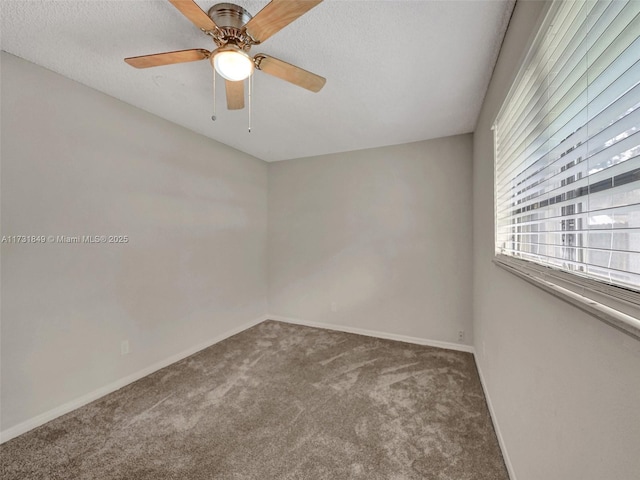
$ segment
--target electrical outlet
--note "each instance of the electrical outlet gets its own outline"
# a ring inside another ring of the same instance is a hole
[[[331,302],[331,311],[333,312],[337,312],[338,308],[337,307],[337,303],[335,302]]]
[[[126,355],[130,353],[130,349],[129,340],[127,339],[121,341],[121,355]]]
[[[459,330],[458,333],[458,342],[463,342],[464,340],[464,330]]]

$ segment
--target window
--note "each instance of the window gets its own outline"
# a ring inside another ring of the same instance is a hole
[[[520,71],[495,122],[495,240],[496,258],[522,265],[529,265],[534,271],[575,284],[634,303],[640,303],[640,1],[592,1],[556,1],[551,5]]]

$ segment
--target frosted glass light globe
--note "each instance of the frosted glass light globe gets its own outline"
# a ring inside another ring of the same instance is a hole
[[[224,79],[231,81],[240,81],[246,79],[253,73],[254,67],[254,62],[246,53],[238,49],[230,49],[217,52],[214,56],[214,68]]]

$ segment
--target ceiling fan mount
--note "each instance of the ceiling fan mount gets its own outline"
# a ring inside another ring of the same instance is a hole
[[[217,73],[225,79],[225,84],[228,110],[244,109],[244,80],[258,70],[314,92],[320,91],[326,82],[324,78],[281,60],[262,53],[250,57],[247,52],[255,45],[260,44],[323,1],[321,0],[272,0],[259,12],[253,16],[243,7],[230,3],[220,3],[213,6],[206,13],[192,0],[167,0],[203,32],[211,37],[218,48],[213,51],[202,49],[194,49],[125,58],[125,62],[136,68],[146,68],[209,59]]]
[[[259,43],[244,31],[243,28],[253,17],[247,10],[240,6],[230,3],[220,3],[213,6],[208,10],[207,14],[218,28],[204,32],[210,35],[218,47],[222,47],[230,43],[234,44],[243,50],[248,51],[252,46]]]
[[[220,3],[213,6],[208,10],[208,16],[219,26],[224,26],[235,27],[240,29],[253,18],[247,10],[240,6],[230,3]]]

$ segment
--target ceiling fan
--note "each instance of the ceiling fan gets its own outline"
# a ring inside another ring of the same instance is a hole
[[[318,92],[324,86],[326,79],[301,68],[265,54],[260,53],[252,57],[247,54],[252,46],[260,44],[320,3],[323,0],[272,0],[254,17],[245,9],[237,5],[229,3],[220,3],[213,6],[206,13],[192,0],[169,0],[177,9],[205,34],[211,37],[217,48],[212,51],[204,49],[192,49],[125,58],[125,62],[136,68],[144,68],[209,59],[217,73],[225,79],[227,106],[231,111],[244,108],[244,80],[252,75],[256,69],[311,91]]]

